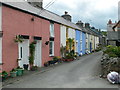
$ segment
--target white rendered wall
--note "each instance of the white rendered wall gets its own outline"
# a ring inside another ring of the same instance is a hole
[[[76,51],[76,33],[75,29],[69,28],[68,31],[68,38],[70,38],[74,39],[75,43],[74,42],[75,48],[75,53]]]
[[[75,34],[75,30],[71,28],[69,28],[68,31],[68,38],[74,38],[74,41],[76,36]]]
[[[60,37],[61,41],[61,46],[66,46],[66,27],[62,25],[61,26],[60,35],[61,39]]]

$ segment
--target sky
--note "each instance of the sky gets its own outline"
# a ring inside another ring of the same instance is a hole
[[[107,23],[110,18],[113,22],[118,21],[118,4],[119,0],[43,0],[43,7],[45,7],[49,2],[54,1],[56,2],[54,3],[48,8],[47,9],[61,16],[62,15],[63,15],[66,10],[72,17],[72,22],[76,23],[79,19],[80,20],[85,23],[90,23],[92,27],[93,26],[98,29],[106,30],[107,28]]]

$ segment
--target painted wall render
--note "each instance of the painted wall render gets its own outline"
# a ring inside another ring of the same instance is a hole
[[[61,41],[60,39],[61,45],[62,46],[64,46],[62,47],[66,46],[66,26],[62,25],[61,24],[60,33],[60,37]]]
[[[76,36],[75,33],[75,29],[69,28],[68,31],[68,38],[74,38],[74,41]]]
[[[81,52],[81,43],[80,45],[81,39],[81,31],[77,30],[76,31],[76,38],[77,46],[76,44],[77,49],[76,51],[80,56]]]
[[[82,32],[82,54],[85,54],[86,48],[86,33],[84,32]]]
[[[39,18],[29,14],[21,12],[17,10],[16,10],[3,6],[2,15],[3,15],[2,18],[3,22],[2,27],[4,33],[3,40],[3,44],[2,42],[3,48],[2,52],[3,60],[3,64],[4,62],[3,69],[4,70],[9,71],[18,66],[18,61],[17,63],[18,55],[18,44],[14,42],[14,39],[16,35],[27,35],[31,37],[29,39],[31,43],[33,40],[33,36],[37,36],[42,37],[42,65],[45,64],[43,63],[52,59],[53,58],[49,56],[49,45],[45,45],[45,42],[48,41],[49,41],[50,35],[50,31],[49,33],[50,27],[50,22],[44,19]],[[60,51],[60,25],[55,23],[54,25],[55,29],[55,41],[54,39],[55,45],[54,49],[55,51],[55,56],[60,56],[60,52],[57,51]],[[31,21],[31,18],[34,18],[34,21]]]

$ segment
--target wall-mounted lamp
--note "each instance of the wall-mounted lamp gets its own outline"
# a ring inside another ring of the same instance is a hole
[[[3,31],[0,31],[0,37],[4,36],[3,35]]]
[[[31,21],[34,21],[34,18],[32,16]]]
[[[49,43],[49,41],[46,41],[45,44],[48,45]]]

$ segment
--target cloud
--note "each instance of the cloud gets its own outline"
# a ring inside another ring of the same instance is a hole
[[[56,2],[47,9],[59,15],[65,14],[64,13],[64,11],[68,11],[69,13],[72,17],[72,20],[75,24],[78,20],[82,20],[84,22],[89,22],[91,25],[97,27],[95,28],[106,29],[107,26],[106,26],[109,19],[112,19],[114,21],[116,20],[117,22],[118,16],[118,1],[120,0],[56,0]],[[49,2],[51,1],[49,0],[43,0],[44,2],[44,6]]]

